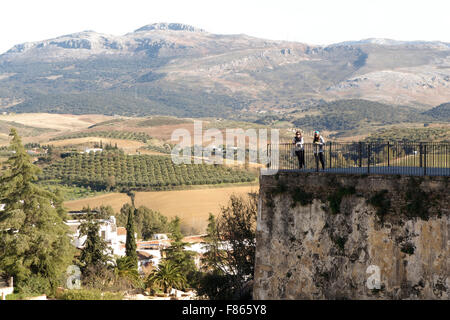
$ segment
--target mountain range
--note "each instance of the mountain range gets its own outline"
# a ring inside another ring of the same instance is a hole
[[[184,117],[244,117],[250,114],[277,114],[295,111],[336,100],[355,99],[375,101],[394,106],[407,106],[423,111],[450,101],[450,44],[442,42],[398,41],[387,39],[370,39],[319,46],[295,42],[260,39],[242,34],[232,35],[217,35],[189,25],[175,23],[154,23],[121,36],[102,34],[90,30],[42,41],[19,44],[0,55],[0,111],[70,113],[77,114],[92,113],[134,115],[162,114]]]

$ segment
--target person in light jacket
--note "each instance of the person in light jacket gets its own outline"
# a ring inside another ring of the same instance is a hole
[[[304,166],[305,168],[305,158],[304,143],[304,139],[300,131],[296,131],[296,134],[293,140],[293,144],[295,145],[295,155],[297,156],[298,160],[299,167],[301,170]]]
[[[321,136],[319,131],[315,131],[313,140],[314,154],[316,160],[316,164],[318,165],[318,161],[320,161],[322,168],[322,170],[326,170],[325,169],[324,148],[325,142],[324,138]]]

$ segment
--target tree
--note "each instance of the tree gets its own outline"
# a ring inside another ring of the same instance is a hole
[[[184,249],[190,245],[182,241],[183,237],[180,226],[180,217],[176,217],[172,219],[169,225],[169,229],[171,233],[171,237],[172,241],[170,246],[164,250],[165,256],[165,260],[172,262],[175,265],[180,267],[181,271],[186,279],[188,284],[192,284],[196,277],[196,273],[197,271],[193,257],[194,257],[194,252]]]
[[[147,280],[147,286],[151,287],[154,283],[162,287],[165,293],[168,293],[170,288],[183,288],[186,283],[186,279],[181,270],[181,267],[175,264],[174,262],[166,260],[162,260],[157,269],[152,272],[149,276]]]
[[[31,161],[15,129],[11,129],[10,135],[12,139],[10,145],[10,149],[13,153],[6,162],[7,170],[0,178],[0,203],[6,204],[4,210],[0,215],[0,270],[8,276],[13,276],[18,286],[23,288],[27,286],[27,282],[40,278],[39,282],[47,282],[49,289],[54,291],[62,279],[67,267],[72,261],[75,249],[70,243],[69,230],[64,222],[66,214],[62,204],[62,199],[60,193],[56,194],[46,191],[34,184],[40,171]]]
[[[115,176],[111,175],[113,176],[110,176],[105,179],[106,185],[106,190],[109,191],[115,187],[116,185],[116,181]]]
[[[120,210],[120,212],[116,215],[116,219],[117,225],[122,227],[126,227],[128,221],[128,217],[129,211],[133,209],[133,208],[129,203],[125,203]]]
[[[86,220],[82,222],[79,228],[81,235],[86,237],[79,259],[80,267],[83,274],[84,278],[89,279],[92,275],[105,274],[108,268],[108,263],[111,262],[110,254],[110,250],[105,240],[100,235],[100,222],[96,220],[94,215],[88,207],[86,215]]]
[[[125,246],[126,250],[126,255],[134,265],[136,269],[138,265],[138,261],[136,249],[137,249],[135,236],[134,219],[136,209],[133,207],[129,207],[128,212],[128,217],[126,229],[127,233],[126,234],[126,242]]]
[[[125,257],[117,258],[116,261],[116,265],[114,270],[117,279],[115,280],[120,280],[122,279],[132,283],[132,285],[136,287],[141,287],[142,282],[134,262],[130,257],[126,256]]]
[[[221,260],[220,246],[220,242],[219,235],[217,227],[216,219],[213,214],[210,213],[208,218],[207,235],[205,238],[206,247],[206,251],[202,258],[202,266],[205,271],[212,271],[218,268],[218,266]]]
[[[137,210],[135,218],[136,220],[136,230],[139,236],[144,239],[150,239],[156,233],[164,233],[169,231],[168,226],[168,219],[160,213],[156,211],[151,210],[144,206],[140,206]]]
[[[160,213],[156,211],[151,210],[144,206],[140,206],[136,211],[134,216],[135,230],[139,238],[146,240],[151,238],[155,233],[165,233],[169,231],[169,226],[168,219]],[[118,226],[126,227],[128,219],[128,211],[133,207],[129,204],[124,204],[120,211],[116,216]]]
[[[206,295],[211,299],[239,299],[250,298],[250,294],[248,291],[248,284],[253,280],[255,258],[256,240],[257,197],[253,194],[246,199],[240,196],[232,195],[229,202],[228,206],[221,208],[221,213],[217,221],[210,216],[209,220],[207,241],[208,251],[203,260],[205,273],[202,277],[199,284],[198,291],[199,295]]]
[[[97,215],[99,219],[109,219],[111,216],[115,216],[115,213],[113,208],[109,205],[105,206],[106,205],[102,205],[99,207],[94,209],[97,213],[98,211]],[[85,211],[84,209],[83,211]]]

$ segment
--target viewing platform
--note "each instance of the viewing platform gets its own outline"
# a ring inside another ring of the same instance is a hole
[[[433,143],[419,142],[415,143],[399,142],[378,142],[374,143],[364,142],[343,143],[329,142],[320,148],[319,144],[305,143],[302,149],[297,148],[291,143],[285,143],[268,145],[268,154],[269,162],[267,170],[263,170],[262,174],[269,175],[281,171],[288,171],[319,172],[345,174],[379,174],[425,176],[450,176],[450,143]],[[299,158],[302,151],[304,155],[304,167],[300,168]],[[320,160],[321,155],[324,162],[324,169]]]

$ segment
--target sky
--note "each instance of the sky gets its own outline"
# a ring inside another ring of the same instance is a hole
[[[311,44],[323,45],[345,41],[369,38],[387,38],[399,40],[422,40],[450,42],[450,21],[448,14],[450,7],[450,0],[270,0],[141,0],[38,0],[0,0],[0,54],[16,44],[53,38],[62,35],[88,30],[92,30],[102,33],[120,35],[130,32],[142,26],[157,22],[174,22],[192,25],[213,33],[224,34],[244,34],[267,39],[296,41]]]

